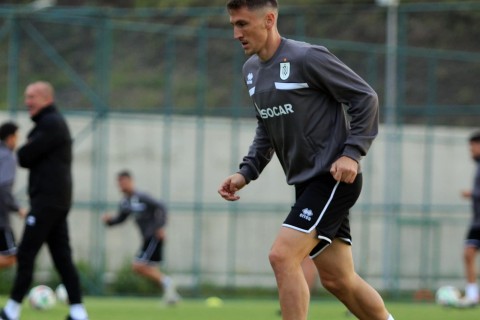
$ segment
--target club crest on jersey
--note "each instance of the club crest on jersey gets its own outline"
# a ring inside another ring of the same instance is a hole
[[[253,74],[251,72],[247,75],[247,79],[246,83],[248,84],[252,84],[253,82]]]
[[[281,63],[280,64],[280,76],[281,80],[287,80],[290,74],[290,62],[283,62]]]

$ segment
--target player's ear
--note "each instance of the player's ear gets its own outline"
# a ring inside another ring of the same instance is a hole
[[[268,12],[265,16],[265,25],[267,29],[272,29],[274,27],[275,23],[276,16],[275,15],[273,12]]]

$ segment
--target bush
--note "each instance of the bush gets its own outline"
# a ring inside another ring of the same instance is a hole
[[[126,261],[122,266],[117,272],[113,282],[109,286],[109,293],[123,295],[145,295],[143,296],[152,295],[158,295],[161,291],[158,285],[149,280],[134,273],[131,268],[131,261]]]
[[[81,261],[75,264],[77,268],[78,274],[80,279],[80,283],[81,289],[83,294],[90,295],[98,295],[103,293],[103,281],[101,277],[88,263],[84,261]],[[52,267],[48,272],[48,276],[44,279],[34,279],[32,286],[43,284],[55,289],[58,285],[62,283],[60,276],[56,269]]]
[[[13,284],[15,273],[15,267],[10,268],[6,269],[1,269],[0,272],[0,295],[8,295]]]

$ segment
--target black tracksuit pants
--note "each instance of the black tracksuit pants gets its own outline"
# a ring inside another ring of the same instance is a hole
[[[21,303],[27,293],[33,280],[34,263],[41,246],[46,242],[54,264],[68,293],[70,304],[77,304],[82,302],[80,285],[77,270],[72,260],[72,255],[70,246],[67,219],[69,209],[47,208],[38,209],[33,208],[26,218],[24,232],[18,249],[17,258],[17,270],[13,287],[11,291],[11,299]]]

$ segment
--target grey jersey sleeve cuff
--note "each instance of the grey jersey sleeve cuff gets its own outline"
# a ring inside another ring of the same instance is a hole
[[[241,165],[240,169],[237,173],[241,174],[245,179],[246,183],[249,184],[251,180],[254,180],[258,178],[259,174],[254,172],[250,166],[243,164],[245,165]]]
[[[346,156],[356,161],[356,162],[360,162],[362,155],[361,151],[357,148],[353,146],[349,145],[347,145],[344,150],[342,154],[342,156]]]

